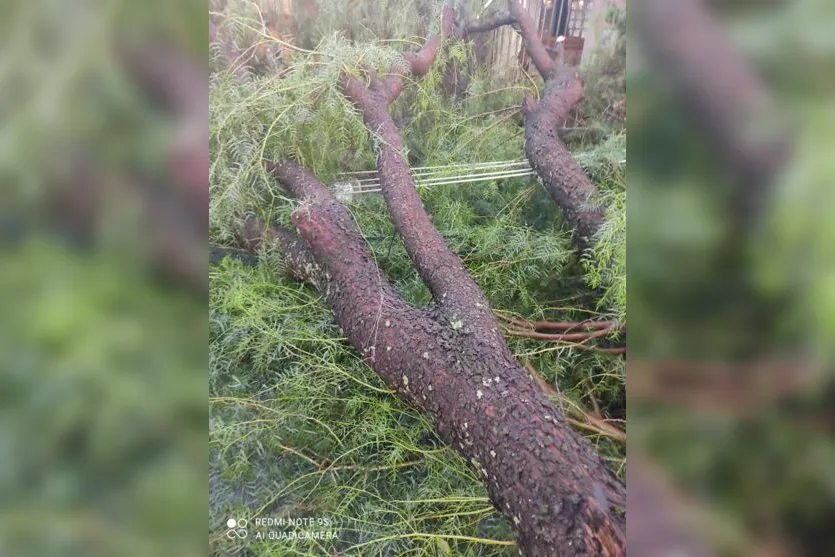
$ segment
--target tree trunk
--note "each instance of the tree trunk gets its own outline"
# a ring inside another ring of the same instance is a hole
[[[275,177],[302,202],[291,219],[299,234],[280,228],[266,228],[252,219],[244,221],[239,238],[248,249],[256,249],[266,235],[281,245],[287,271],[296,278],[313,284],[324,296],[344,334],[375,372],[406,401],[430,418],[440,436],[468,461],[483,480],[493,505],[510,521],[525,556],[623,556],[625,551],[625,486],[602,462],[588,441],[574,433],[562,412],[551,404],[528,372],[516,362],[504,340],[487,299],[434,228],[420,200],[402,149],[402,138],[387,109],[403,88],[403,72],[417,77],[427,72],[451,26],[451,13],[446,10],[441,35],[431,38],[421,51],[406,56],[410,68],[393,72],[381,81],[372,77],[369,88],[347,74],[340,81],[343,91],[362,111],[366,124],[380,139],[376,160],[383,192],[393,223],[402,236],[409,255],[435,299],[429,308],[414,308],[401,299],[373,261],[350,214],[313,175],[289,160],[267,165]]]

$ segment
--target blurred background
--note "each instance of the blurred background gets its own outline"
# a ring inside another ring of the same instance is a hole
[[[835,321],[835,191],[831,186],[835,113],[835,4],[824,0],[726,2],[634,0],[628,4],[628,184],[633,192],[628,217],[628,274],[632,313],[627,381],[630,444],[627,469],[629,555],[835,555],[835,415],[832,410]]]
[[[0,20],[0,178],[0,460],[0,555],[203,554],[207,500],[207,248],[208,165],[207,8],[203,2],[3,2]],[[631,0],[629,8],[629,183],[633,189],[628,242],[632,328],[628,370],[630,555],[656,555],[806,555],[835,555],[835,459],[832,362],[835,330],[835,193],[829,185],[835,161],[830,153],[835,127],[835,4],[824,0],[717,2]]]
[[[195,555],[204,553],[207,473],[207,302],[208,110],[207,9],[204,2],[46,1],[0,3],[0,181],[0,472],[0,555]]]
[[[265,172],[264,160],[295,159],[335,190],[350,211],[377,264],[405,301],[424,307],[432,299],[392,224],[383,198],[353,178],[375,175],[374,137],[337,85],[342,71],[385,73],[439,29],[442,5],[454,4],[460,24],[507,7],[503,0],[211,0],[210,5],[210,245],[214,264],[210,266],[209,467],[209,538],[211,555],[509,556],[519,554],[510,525],[489,502],[485,488],[467,461],[439,438],[430,422],[393,392],[350,345],[318,293],[287,276],[275,249],[259,250],[256,263],[239,250],[236,221],[245,215],[289,227],[298,203]],[[446,41],[426,76],[408,82],[390,111],[402,132],[410,166],[443,178],[429,188],[420,182],[419,193],[432,221],[501,317],[542,321],[616,320],[625,325],[625,12],[585,12],[580,1],[528,0],[526,6],[556,55],[582,67],[587,97],[558,131],[564,143],[601,191],[610,210],[594,257],[577,258],[559,208],[534,175],[476,170],[525,160],[521,104],[526,94],[538,95],[544,84],[524,54],[519,34],[509,27],[473,37]],[[625,349],[619,332],[591,346],[520,335],[507,325],[507,346],[535,377],[617,474],[624,476]],[[257,538],[254,527],[246,539],[228,538],[228,519],[285,519],[301,517],[330,520],[336,539]]]

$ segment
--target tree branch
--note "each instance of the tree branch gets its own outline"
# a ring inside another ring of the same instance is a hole
[[[238,222],[235,228],[237,243],[249,252],[256,253],[260,250],[265,240],[271,240],[277,242],[280,248],[286,272],[293,278],[316,287],[323,282],[324,276],[316,263],[312,253],[299,235],[283,227],[273,226],[269,227],[253,217],[248,217]]]
[[[533,322],[525,320],[511,318],[503,315],[497,311],[496,315],[502,320],[525,329],[538,330],[557,330],[566,331],[578,329],[605,329],[613,326],[615,322],[610,320],[602,321],[598,321],[590,320],[578,322],[565,322],[537,321]]]
[[[555,555],[623,557],[625,550],[623,515],[612,506],[625,506],[625,486],[602,462],[588,441],[574,433],[560,410],[554,407],[513,357],[484,295],[468,274],[461,260],[448,248],[423,207],[403,150],[403,140],[387,109],[403,88],[404,73],[394,72],[367,88],[348,74],[341,77],[342,92],[361,109],[365,123],[377,140],[377,167],[385,201],[396,229],[400,232],[409,255],[437,302],[429,311],[411,307],[400,298],[376,266],[351,215],[310,173],[288,160],[267,166],[283,185],[303,201],[291,217],[302,238],[282,234],[279,239],[295,249],[304,271],[314,274],[329,306],[349,341],[392,389],[427,416],[441,437],[468,460],[484,482],[493,504],[508,518],[518,536],[520,549],[531,557]],[[441,34],[429,40],[417,55],[407,55],[409,76],[427,72],[452,24],[451,10],[445,9]]]
[[[625,432],[612,425],[601,416],[598,407],[596,415],[588,412],[577,404],[566,398],[553,386],[528,362],[525,366],[534,380],[548,397],[560,399],[564,402],[568,403],[569,408],[582,418],[582,420],[567,418],[568,422],[577,427],[593,431],[611,438],[622,444],[626,444],[627,438]]]
[[[518,0],[508,0],[509,11],[484,23],[467,24],[464,29],[492,29],[498,23],[518,25],[528,54],[545,82],[541,99],[537,102],[531,97],[525,98],[522,105],[525,116],[525,151],[530,164],[540,177],[551,196],[562,210],[568,224],[574,232],[574,243],[582,249],[588,247],[592,238],[603,223],[605,211],[599,200],[599,193],[557,136],[556,129],[568,116],[570,110],[583,99],[583,85],[578,73],[571,67],[559,65],[551,59],[540,37],[535,24],[528,11]]]
[[[360,108],[365,124],[378,139],[377,164],[380,184],[393,224],[402,236],[406,250],[439,307],[444,309],[452,321],[461,321],[462,325],[473,331],[477,330],[498,347],[502,343],[501,334],[484,295],[468,274],[461,260],[448,247],[433,225],[423,206],[404,153],[404,144],[400,133],[387,108],[402,90],[403,75],[394,71],[378,84],[366,87],[351,75],[343,74],[341,86],[345,96]],[[452,12],[448,7],[442,14],[441,34],[430,38],[417,54],[408,56],[410,71],[413,75],[423,75],[428,71],[429,65],[435,58],[442,42],[452,31]]]
[[[557,64],[552,60],[544,46],[539,35],[536,24],[531,17],[527,8],[523,6],[516,0],[509,0],[508,5],[510,13],[520,28],[526,51],[543,79],[548,79],[549,75],[557,68]]]
[[[523,331],[511,329],[507,329],[507,334],[522,338],[528,338],[553,341],[557,342],[562,341],[567,342],[571,341],[576,342],[590,340],[595,338],[604,337],[611,333],[611,329],[603,329],[593,332],[564,333],[558,334],[541,333],[532,331]]]
[[[470,22],[465,25],[463,33],[464,37],[470,35],[494,30],[505,25],[512,25],[516,23],[516,20],[509,11],[504,11],[496,14],[491,18],[487,20]]]
[[[368,252],[364,241],[348,210],[308,171],[293,161],[286,160],[276,163],[266,163],[267,168],[280,180],[281,184],[302,200],[302,204],[293,212],[292,221],[309,247],[311,257],[299,258],[302,254],[299,247],[287,254],[293,256],[295,268],[302,266],[305,273],[318,279],[317,288],[328,296],[333,294],[328,286],[333,282],[341,292],[351,294],[348,299],[336,298],[330,301],[338,305],[352,303],[351,297],[368,297],[370,291],[374,291],[373,298],[402,304],[393,287],[384,277]],[[323,271],[316,261],[323,262],[328,271]],[[285,234],[281,238],[290,245]]]
[[[290,191],[298,198],[303,200],[320,202],[325,203],[333,199],[332,195],[316,177],[306,169],[302,167],[295,162],[290,160],[275,162],[264,161],[264,165],[267,171],[271,173],[286,188]]]

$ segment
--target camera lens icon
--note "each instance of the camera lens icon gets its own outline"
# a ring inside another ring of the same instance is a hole
[[[242,539],[246,538],[248,533],[246,529],[248,522],[246,519],[241,519],[229,518],[226,523],[228,530],[226,533],[227,539],[236,539],[234,538]]]

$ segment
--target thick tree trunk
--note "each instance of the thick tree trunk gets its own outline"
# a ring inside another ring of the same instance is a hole
[[[267,229],[251,219],[242,224],[240,238],[245,247],[256,249],[266,234],[279,242],[289,274],[311,283],[322,292],[345,336],[384,381],[431,420],[440,436],[470,462],[484,482],[492,502],[513,526],[525,556],[623,556],[625,551],[625,486],[601,461],[588,441],[573,432],[562,412],[551,404],[528,372],[517,363],[505,342],[486,298],[434,228],[419,198],[405,158],[401,136],[387,109],[403,88],[403,74],[393,73],[382,80],[372,78],[369,88],[347,74],[342,81],[343,92],[362,110],[367,125],[381,139],[376,158],[383,192],[392,220],[403,237],[407,252],[433,295],[435,303],[426,309],[413,308],[400,298],[373,261],[349,212],[308,172],[289,160],[267,165],[283,186],[303,201],[291,219],[300,234],[278,228]],[[426,73],[444,37],[430,39],[420,52],[406,56],[412,76]],[[450,13],[445,12],[443,34],[450,33]]]
[[[506,25],[514,25],[520,30],[527,53],[545,82],[541,98],[536,102],[531,96],[525,99],[523,105],[525,116],[525,153],[531,165],[541,178],[546,189],[563,212],[567,223],[574,233],[574,243],[581,248],[588,247],[604,219],[604,210],[596,188],[586,176],[583,170],[567,150],[557,135],[556,127],[565,121],[571,108],[583,99],[583,86],[579,75],[573,68],[558,64],[551,59],[542,41],[535,24],[527,10],[516,0],[508,0],[508,11],[500,13],[488,21],[473,22],[465,26],[463,31],[465,35],[488,31]]]
[[[281,228],[264,229],[249,219],[240,234],[243,245],[255,250],[265,233],[280,243],[287,271],[296,278],[313,284],[323,293],[346,337],[385,382],[430,419],[441,437],[468,460],[483,479],[494,504],[514,526],[524,555],[624,555],[624,518],[615,507],[625,505],[624,485],[603,465],[588,442],[572,431],[561,411],[553,406],[508,350],[483,295],[467,276],[460,285],[450,280],[450,290],[430,309],[413,308],[401,300],[372,260],[350,215],[310,174],[289,161],[272,167],[279,181],[304,201],[292,219],[302,237]]]

